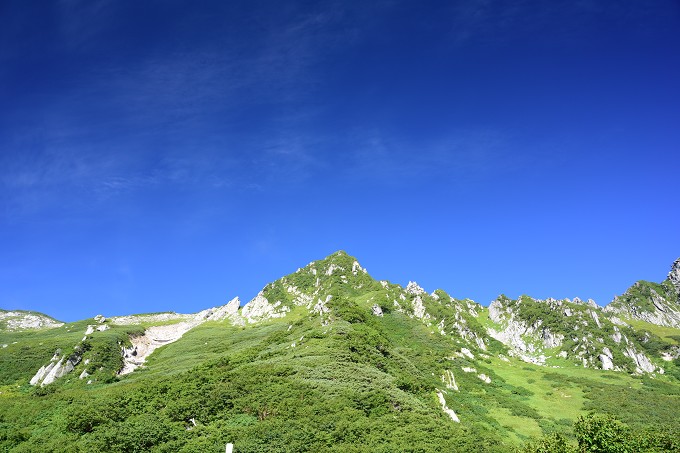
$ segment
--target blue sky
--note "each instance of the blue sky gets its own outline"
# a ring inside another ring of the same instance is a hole
[[[414,279],[429,291],[440,287],[456,297],[469,297],[486,305],[499,294],[591,298],[604,305],[638,279],[661,281],[680,252],[678,180],[680,154],[680,5],[675,1],[517,1],[477,0],[446,2],[384,1],[369,2],[161,1],[66,0],[42,2],[0,1],[0,304],[1,308],[38,310],[67,321],[93,316],[171,310],[188,313],[224,303],[236,295],[247,302],[267,283],[342,248],[358,258],[374,277],[404,284]]]

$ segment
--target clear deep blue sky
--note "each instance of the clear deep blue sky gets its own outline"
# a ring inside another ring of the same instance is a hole
[[[1,0],[0,5],[0,308],[38,310],[67,321],[93,316],[171,310],[188,313],[224,303],[238,294],[245,303],[269,282],[342,248],[359,259],[374,277],[402,284],[414,279],[429,292],[440,287],[456,297],[470,297],[485,305],[499,294],[591,298],[604,305],[638,279],[662,281],[680,250],[680,4],[676,1],[521,1],[479,0],[440,2],[404,1],[349,2],[64,0],[36,2]]]

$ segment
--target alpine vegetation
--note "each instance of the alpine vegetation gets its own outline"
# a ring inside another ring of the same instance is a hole
[[[219,452],[231,443],[235,452],[278,451],[394,452],[399,451],[680,451],[677,403],[680,396],[680,259],[674,263],[667,279],[660,283],[638,282],[605,307],[577,299],[536,299],[526,295],[514,299],[501,295],[487,307],[468,299],[455,299],[441,289],[426,289],[411,281],[405,286],[373,278],[355,258],[341,250],[270,283],[243,306],[237,296],[224,305],[189,314],[159,313],[97,318],[64,324],[40,313],[0,311],[0,447],[5,451],[143,452]]]

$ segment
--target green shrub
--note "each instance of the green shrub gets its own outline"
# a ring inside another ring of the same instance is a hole
[[[574,426],[574,430],[578,444],[579,451],[585,452],[621,453],[633,452],[630,431],[628,427],[614,418],[608,415],[591,415],[585,416],[580,416]]]

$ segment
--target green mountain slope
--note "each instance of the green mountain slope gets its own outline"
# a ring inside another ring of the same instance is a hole
[[[266,286],[254,299],[241,308],[237,298],[224,306],[189,315],[165,314],[79,321],[56,328],[27,332],[0,332],[7,347],[0,351],[0,449],[4,451],[98,451],[219,452],[231,441],[237,452],[268,451],[433,451],[509,451],[533,437],[557,431],[573,439],[572,424],[587,411],[614,414],[635,429],[678,429],[677,412],[680,390],[673,360],[662,360],[673,342],[673,328],[661,336],[614,323],[603,310],[578,302],[497,299],[488,310],[471,301],[453,299],[440,289],[429,294],[413,282],[405,287],[373,279],[353,257],[338,251]],[[45,385],[28,383],[40,368],[59,360],[72,361],[73,369]],[[655,367],[649,374],[623,353],[627,347],[645,355]],[[615,371],[603,371],[599,355],[605,347],[611,349]]]
[[[502,295],[489,306],[488,334],[510,347],[509,353],[531,363],[559,366],[579,366],[636,373],[665,373],[665,367],[676,371],[675,365],[664,360],[673,350],[674,343],[648,332],[641,332],[603,310],[591,301],[584,303],[579,300],[537,300],[525,295],[514,301]]]
[[[660,326],[680,328],[680,258],[674,262],[666,280],[660,283],[656,283],[644,281],[638,281],[622,295],[618,297],[607,306],[605,310],[624,319],[641,321]]]

